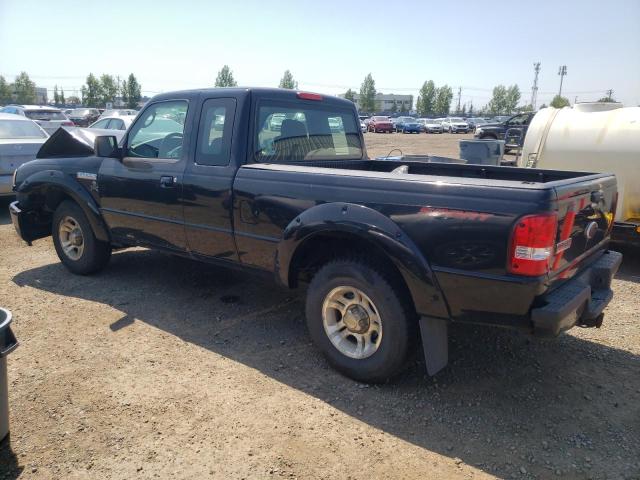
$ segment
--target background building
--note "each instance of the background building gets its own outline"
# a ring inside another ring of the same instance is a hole
[[[413,101],[413,95],[403,95],[378,93],[375,95],[376,113],[384,113],[407,112],[412,111]],[[361,108],[359,101],[360,95],[356,93],[354,96],[354,101],[359,111]],[[344,94],[338,95],[344,98]],[[375,112],[367,112],[371,114]]]

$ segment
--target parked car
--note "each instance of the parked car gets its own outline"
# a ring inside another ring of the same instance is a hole
[[[136,116],[138,112],[137,110],[129,109],[109,109],[111,110],[106,110],[100,115],[99,120],[106,117],[129,116]]]
[[[21,115],[6,113],[0,113],[0,197],[13,195],[12,189],[14,172],[19,166],[26,162],[34,159],[40,147],[48,139],[48,134],[35,122]]]
[[[373,116],[370,121],[368,125],[368,131],[376,133],[382,132],[383,133],[390,133],[394,131],[394,128],[389,117],[383,116]]]
[[[368,129],[367,126],[367,125],[363,119],[360,119],[360,126],[362,133],[366,133]]]
[[[422,126],[422,130],[426,133],[443,133],[443,127],[440,123],[433,119],[428,119],[424,118],[422,119],[418,119],[418,121]]]
[[[508,120],[512,116],[494,116],[488,120],[488,122],[493,124],[496,123],[502,123]]]
[[[77,108],[72,111],[69,117],[75,126],[83,127],[87,127],[96,121],[100,117],[100,113],[98,109],[92,108]]]
[[[521,142],[524,140],[528,127],[532,119],[535,115],[535,112],[526,112],[509,117],[503,123],[490,123],[477,127],[475,133],[474,137],[480,139],[493,139],[504,140],[506,131],[513,128],[516,128],[522,131],[520,138]],[[521,147],[521,144],[510,144],[505,146],[505,153],[512,149]]]
[[[450,133],[468,133],[469,129],[469,124],[463,119],[459,117],[448,117],[443,120],[442,125],[445,131],[447,131]]]
[[[421,124],[416,119],[412,117],[405,116],[403,117],[399,117],[396,122],[395,125],[396,132],[409,133],[420,133],[422,130]]]
[[[117,130],[126,130],[131,124],[135,118],[135,115],[128,115],[126,116],[110,116],[104,117],[95,122],[88,127],[94,129]]]
[[[405,159],[382,161],[368,159],[354,104],[345,99],[282,89],[225,88],[164,93],[149,100],[119,143],[115,136],[100,136],[87,143],[62,128],[41,147],[37,160],[23,164],[14,175],[17,200],[10,205],[11,219],[20,237],[27,242],[51,235],[59,259],[73,273],[85,275],[106,268],[112,249],[143,246],[202,261],[267,272],[289,289],[306,283],[306,317],[311,339],[337,370],[358,381],[383,381],[402,370],[422,337],[428,373],[433,374],[446,365],[449,321],[508,327],[541,336],[554,336],[576,325],[591,327],[602,325],[602,311],[612,298],[611,281],[621,262],[621,254],[607,250],[611,218],[617,195],[615,175],[422,162]],[[171,112],[184,112],[185,122],[154,127]],[[284,114],[278,135],[272,135],[269,118]],[[330,119],[341,118],[341,130],[328,135]],[[223,129],[214,128],[218,118],[224,117]]]
[[[466,121],[468,123],[470,130],[475,132],[475,129],[479,126],[485,125],[489,123],[488,121],[483,118],[477,117],[470,117],[472,118],[467,118]]]
[[[0,113],[4,113],[20,115],[34,121],[50,135],[62,126],[73,126],[73,123],[64,115],[60,109],[52,107],[36,105],[10,105],[0,109]]]

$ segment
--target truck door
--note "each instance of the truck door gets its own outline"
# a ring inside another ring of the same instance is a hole
[[[116,241],[120,239],[127,244],[140,244],[180,251],[186,250],[182,197],[182,178],[188,154],[189,130],[185,131],[185,125],[189,117],[188,100],[168,100],[156,102],[146,108],[138,117],[125,138],[122,159],[105,158],[99,171],[98,182],[102,213]]]
[[[199,116],[198,131],[194,146],[194,154],[187,164],[183,181],[184,215],[187,241],[190,251],[195,255],[232,260],[238,260],[232,231],[232,185],[237,168],[238,144],[232,151],[232,140],[237,100],[233,98],[205,98]]]

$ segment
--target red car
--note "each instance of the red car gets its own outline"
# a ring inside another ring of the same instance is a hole
[[[381,132],[386,132],[390,133],[394,131],[393,125],[389,118],[385,116],[373,116],[370,121],[368,125],[368,131],[376,133]]]

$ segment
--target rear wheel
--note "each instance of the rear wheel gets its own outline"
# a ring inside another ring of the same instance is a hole
[[[317,272],[308,288],[306,307],[307,323],[311,338],[335,369],[353,379],[366,382],[382,382],[402,371],[415,348],[417,337],[417,321],[400,289],[381,272],[364,260],[341,259],[328,263]]]
[[[73,273],[84,275],[101,270],[108,263],[111,253],[110,244],[97,239],[83,210],[74,202],[68,200],[62,202],[55,211],[52,224],[52,233],[55,249],[62,263]]]

